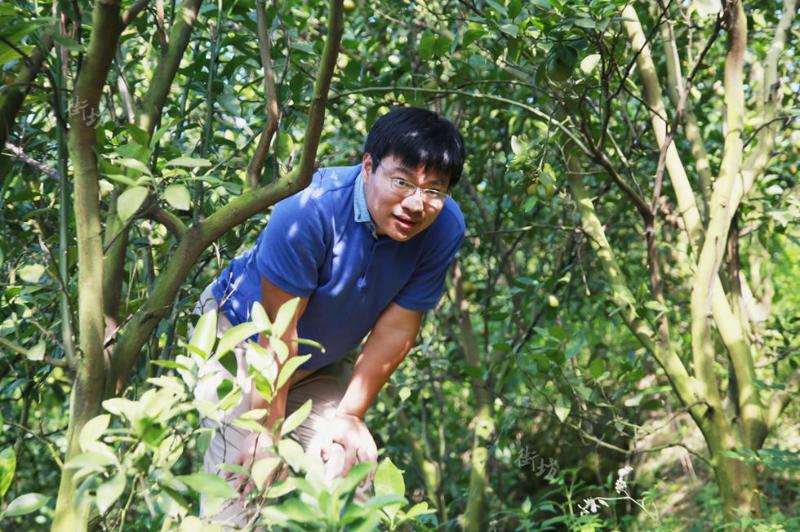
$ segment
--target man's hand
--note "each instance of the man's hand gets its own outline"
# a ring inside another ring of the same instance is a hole
[[[242,442],[239,452],[232,463],[242,466],[246,471],[250,472],[254,462],[273,455],[270,449],[272,445],[272,440],[270,436],[264,433],[252,432],[242,440]],[[255,485],[249,476],[245,476],[241,474],[229,473],[228,478],[235,478],[234,487],[244,496],[250,493],[255,487]],[[279,472],[280,468],[276,468],[276,471],[272,474],[272,478],[267,479],[264,487],[269,486]]]
[[[378,454],[375,442],[364,421],[356,416],[337,412],[331,420],[328,432],[321,448],[322,459],[327,462],[331,455],[333,445],[340,444],[344,450],[344,464],[340,475],[344,477],[357,462],[368,462],[377,463]]]

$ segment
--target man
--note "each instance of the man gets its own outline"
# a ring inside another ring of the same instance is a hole
[[[298,296],[300,300],[295,317],[286,334],[291,356],[308,353],[312,355],[292,381],[267,402],[249,383],[242,349],[237,350],[238,374],[234,377],[218,364],[198,388],[198,396],[216,401],[216,387],[225,377],[237,379],[244,392],[241,403],[225,416],[228,422],[250,409],[265,408],[269,413],[264,422],[269,429],[311,397],[313,404],[311,416],[293,433],[306,450],[329,460],[333,451],[344,451],[342,476],[357,462],[377,462],[377,447],[364,421],[365,412],[414,343],[425,311],[433,309],[442,294],[446,273],[464,237],[465,227],[460,209],[447,193],[461,177],[464,157],[463,139],[452,123],[425,109],[399,108],[379,118],[368,135],[361,164],[353,167],[320,169],[308,188],[278,203],[255,245],[235,259],[201,297],[202,307],[220,306],[220,331],[249,320],[253,303],[259,300],[272,320],[282,304]],[[270,441],[262,436],[227,427],[216,435],[206,455],[206,469],[216,473],[220,463],[250,464]],[[323,344],[325,352],[290,341],[301,337]],[[347,358],[369,334],[354,365]]]

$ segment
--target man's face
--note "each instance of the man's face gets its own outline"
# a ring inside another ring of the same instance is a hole
[[[443,208],[443,197],[437,201],[434,190],[443,194],[447,192],[449,177],[443,176],[433,171],[426,171],[423,165],[416,168],[407,167],[397,158],[392,155],[385,156],[376,166],[370,154],[365,154],[362,163],[365,185],[365,194],[369,210],[375,224],[378,235],[385,235],[397,241],[405,241],[413,237],[431,225]],[[412,186],[420,187],[409,195]]]

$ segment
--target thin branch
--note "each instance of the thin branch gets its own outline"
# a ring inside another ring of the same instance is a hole
[[[54,35],[52,30],[47,30],[41,36],[36,49],[32,54],[30,63],[25,66],[14,79],[12,83],[14,88],[6,90],[0,106],[0,148],[4,147],[27,94],[30,86],[40,71],[48,54],[54,43]],[[5,172],[1,172],[0,177],[1,186]]]
[[[544,229],[557,230],[567,232],[582,232],[582,228],[579,226],[570,226],[549,224],[533,223],[522,227],[510,229],[492,230],[466,234],[464,238],[479,238],[485,236],[492,235],[513,234],[521,232],[527,232],[536,229]]]
[[[124,28],[131,24],[136,18],[142,10],[146,8],[150,1],[151,0],[137,0],[124,14],[122,18],[123,29]]]
[[[30,429],[19,424],[9,420],[5,420],[4,423],[14,427],[31,435],[38,440],[44,443],[59,468],[63,468],[63,463],[58,453],[52,443]]]
[[[144,213],[145,217],[164,225],[171,234],[179,241],[185,234],[187,230],[187,227],[179,217],[173,213],[164,209],[157,204],[155,204]]]
[[[492,101],[518,107],[544,120],[551,121],[569,138],[573,141],[578,148],[585,154],[591,156],[592,154],[584,144],[565,124],[566,120],[560,122],[554,119],[549,115],[538,109],[522,102],[507,98],[478,92],[473,92],[451,89],[435,89],[419,87],[405,86],[378,86],[374,87],[368,87],[342,92],[330,97],[331,101],[350,95],[374,92],[386,92],[403,91],[425,93],[455,95]]]
[[[247,169],[248,182],[253,189],[258,187],[264,164],[274,135],[278,128],[280,118],[271,55],[271,41],[268,29],[265,4],[263,0],[256,0],[256,6],[258,29],[258,39],[264,79],[265,109],[267,120],[255,151],[251,159]]]
[[[7,142],[5,146],[8,151],[17,159],[56,180],[61,180],[61,177],[57,170],[44,163],[37,161],[26,154],[22,148],[11,143]]]
[[[633,449],[627,454],[639,454],[657,452],[673,447],[680,447],[685,449],[690,454],[704,462],[708,467],[713,467],[711,462],[709,459],[688,447],[685,443],[676,442],[674,443],[669,443],[649,448]]]

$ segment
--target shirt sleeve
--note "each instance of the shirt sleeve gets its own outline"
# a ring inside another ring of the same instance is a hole
[[[255,257],[258,273],[280,288],[295,296],[308,297],[317,288],[318,276],[326,251],[324,230],[320,214],[311,192],[307,189],[276,204],[266,227],[258,239],[258,250]]]
[[[439,241],[428,249],[426,255],[422,258],[412,276],[396,297],[394,302],[407,309],[417,311],[427,311],[433,309],[439,300],[443,291],[447,272],[464,239],[464,232],[462,228],[448,240]]]

